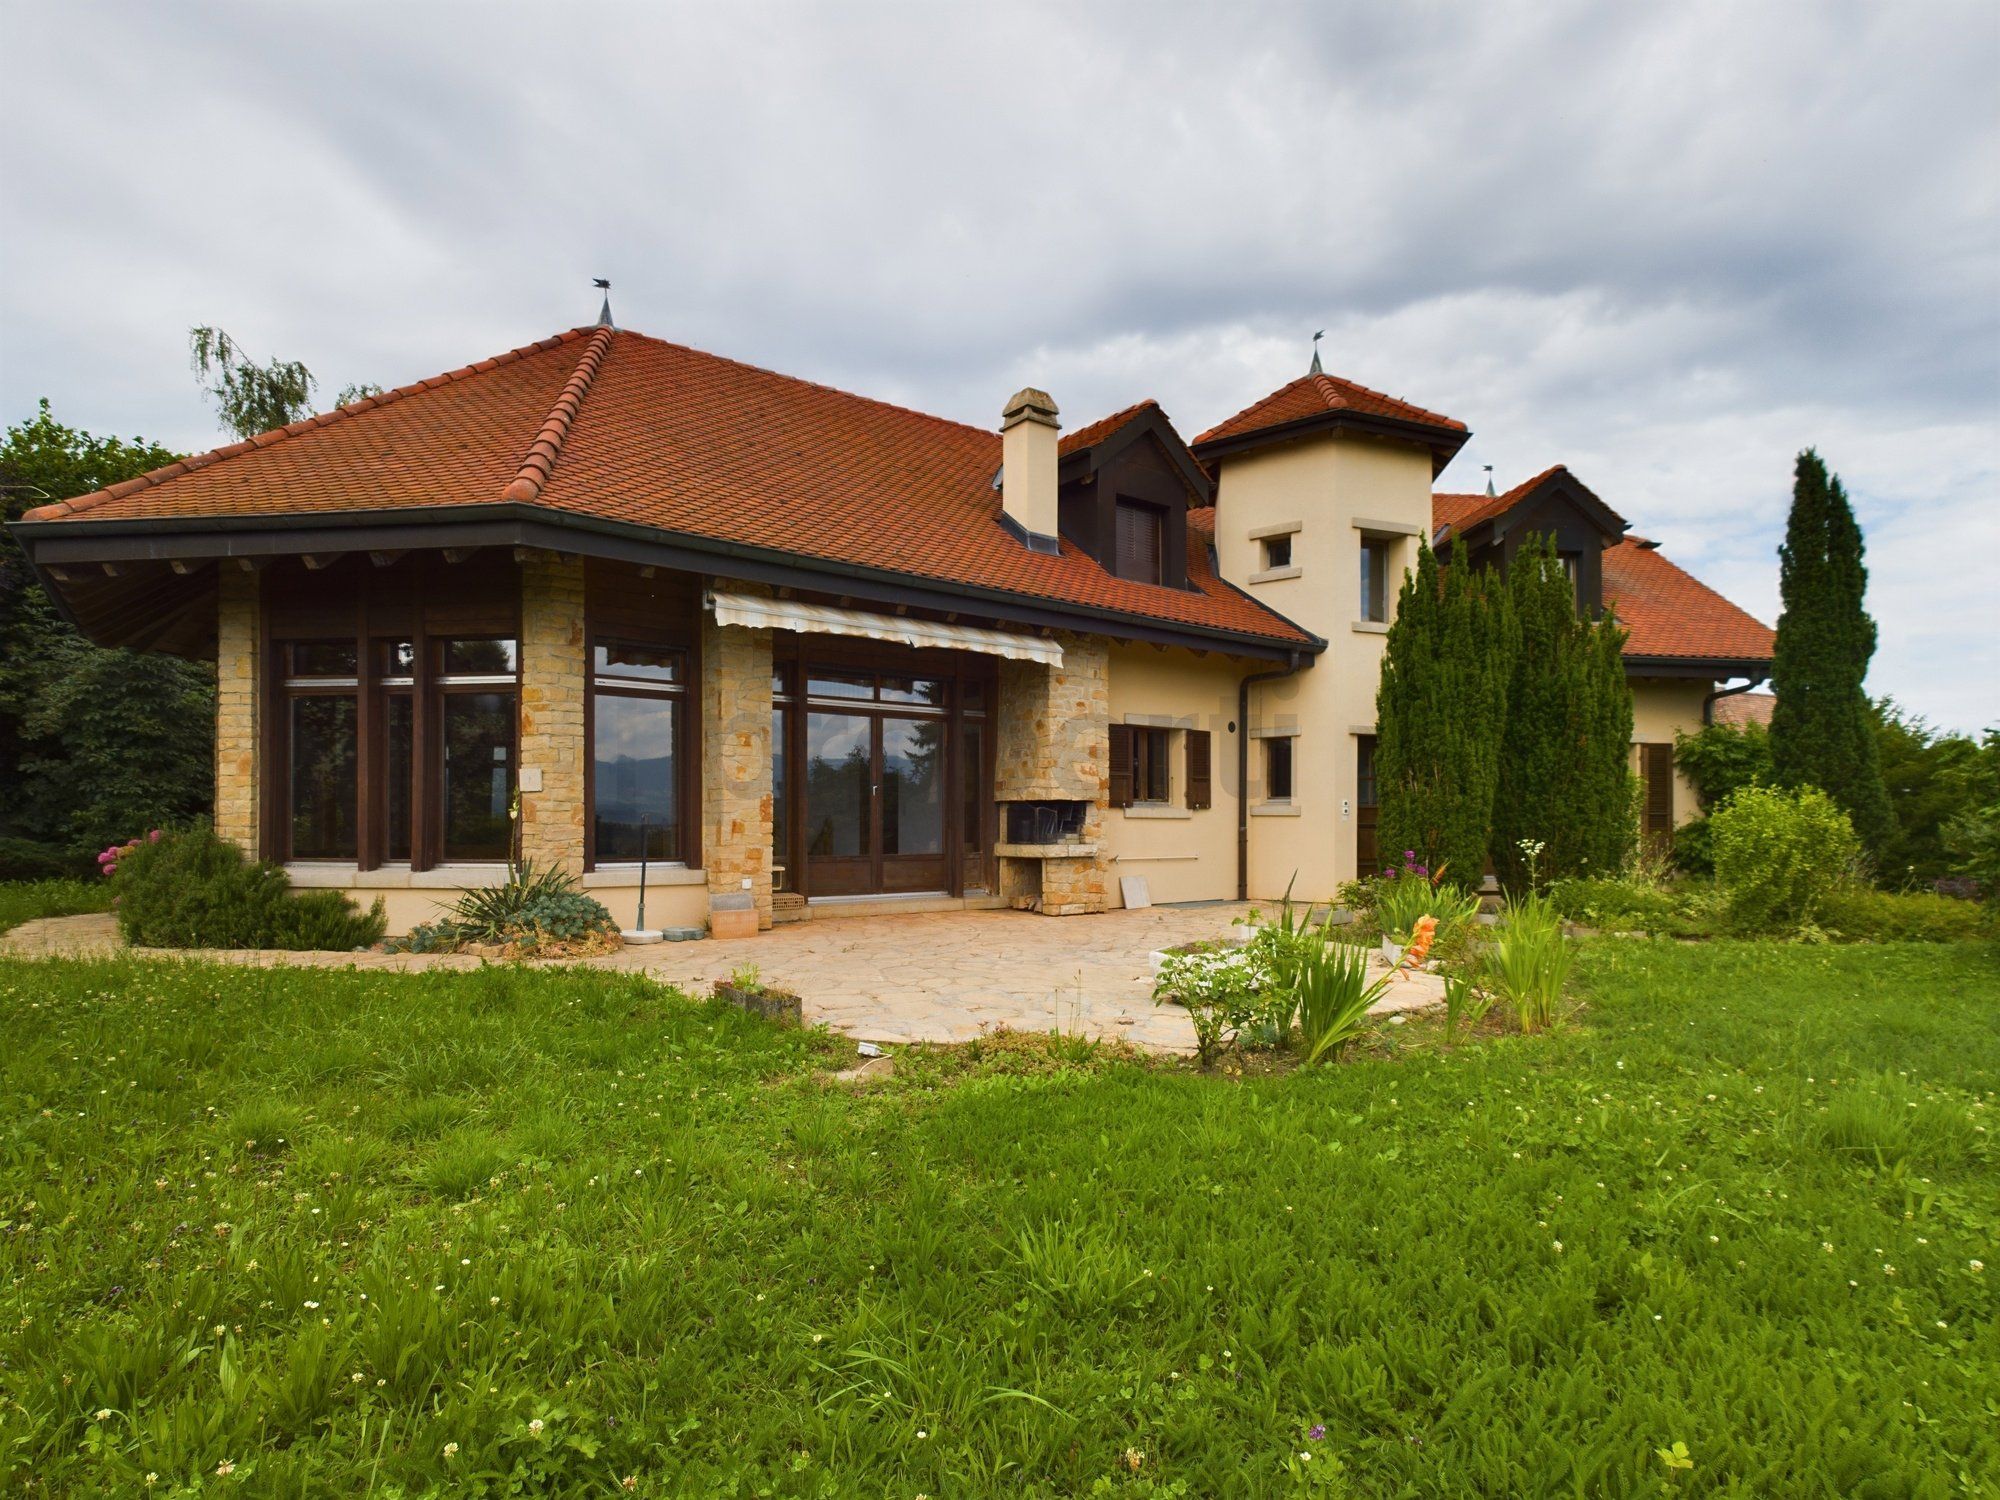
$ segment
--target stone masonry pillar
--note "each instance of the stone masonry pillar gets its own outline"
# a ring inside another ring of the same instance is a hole
[[[997,713],[996,795],[1002,800],[1070,799],[1088,803],[1082,841],[1099,847],[1095,858],[1042,861],[1042,910],[1062,914],[1103,911],[1108,904],[1109,863],[1101,846],[1109,800],[1109,706],[1107,645],[1099,638],[1062,633],[1056,638],[1064,653],[1060,668],[1009,659],[1000,661]]]
[[[582,872],[585,848],[584,712],[589,670],[586,656],[584,567],[581,560],[538,551],[521,554],[520,766],[523,777],[520,841],[521,856],[539,868],[561,867],[574,874]],[[528,790],[539,772],[540,790]]]
[[[259,573],[247,572],[225,559],[219,565],[216,709],[214,759],[214,828],[220,837],[233,841],[253,858],[259,856],[260,776],[261,599]]]
[[[711,613],[703,613],[700,699],[702,744],[702,859],[711,896],[742,892],[747,878],[761,929],[771,926],[773,817],[772,748],[772,644],[769,630],[717,625]]]

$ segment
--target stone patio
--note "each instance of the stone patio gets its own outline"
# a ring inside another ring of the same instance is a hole
[[[967,1041],[999,1028],[1117,1037],[1153,1051],[1191,1053],[1193,1027],[1179,1007],[1153,1005],[1149,956],[1154,950],[1226,935],[1247,905],[1218,904],[1129,910],[1062,918],[999,910],[818,919],[776,927],[753,939],[659,944],[576,962],[582,967],[634,971],[697,992],[743,965],[755,965],[763,982],[799,993],[806,1020],[859,1039],[890,1043]],[[0,952],[13,956],[94,956],[122,948],[109,916],[78,916],[25,923],[0,937]],[[401,970],[478,967],[472,956],[137,950],[149,957],[195,957],[222,963]],[[1441,980],[1417,973],[1397,980],[1374,1014],[1421,1009],[1441,1001]]]

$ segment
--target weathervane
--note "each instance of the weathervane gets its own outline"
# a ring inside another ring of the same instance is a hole
[[[593,278],[593,286],[604,292],[603,304],[598,322],[599,326],[606,327],[614,326],[608,296],[610,285],[609,279],[599,278]]]
[[[1490,464],[1482,465],[1486,478],[1486,494],[1490,497],[1496,494],[1493,478],[1494,466]]]
[[[1318,346],[1325,333],[1324,329],[1315,332],[1312,338],[1312,356],[1309,374],[1318,375],[1323,373]]]

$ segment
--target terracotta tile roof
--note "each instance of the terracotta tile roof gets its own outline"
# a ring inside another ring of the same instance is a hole
[[[1628,632],[1626,657],[1701,657],[1760,660],[1772,655],[1772,630],[1665,558],[1644,538],[1628,536],[1602,553],[1603,596]],[[1462,531],[1505,511],[1510,505],[1565,467],[1558,465],[1500,496],[1439,492],[1433,495],[1433,528]]]
[[[1667,559],[1657,550],[1626,539],[1602,553],[1604,602],[1613,608],[1630,635],[1625,648],[1626,657],[1681,657],[1768,661],[1774,652],[1774,631]]]
[[[1130,421],[1149,409],[1159,410],[1157,402],[1150,397],[1062,436],[1059,445],[1059,454],[1065,456],[1096,444],[1113,435]]]
[[[1717,698],[1712,705],[1712,713],[1715,722],[1740,726],[1754,723],[1769,726],[1776,700],[1774,694],[1751,692]]]
[[[1348,411],[1444,429],[1463,438],[1468,428],[1461,422],[1341,378],[1321,373],[1302,376],[1199,435],[1194,441],[1197,445],[1235,437],[1332,412]]]
[[[1566,466],[1558,464],[1496,496],[1479,493],[1436,493],[1433,497],[1433,528],[1449,528],[1454,534],[1469,531],[1475,526],[1504,514],[1516,503],[1538,489],[1547,481],[1567,471]]]
[[[1025,549],[999,525],[1000,496],[991,488],[1003,446],[999,435],[622,330],[583,329],[166,468],[101,493],[33,511],[26,519],[144,520],[196,516],[262,517],[488,504],[505,499],[669,532],[1082,608],[1306,646],[1316,638],[1213,576],[1206,545],[1189,550],[1190,590],[1118,580],[1065,541],[1058,556]],[[1108,434],[1148,402],[1071,435]]]

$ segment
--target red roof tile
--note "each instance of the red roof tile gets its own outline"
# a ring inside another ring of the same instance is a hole
[[[1455,533],[1463,533],[1484,522],[1502,515],[1516,503],[1559,474],[1567,473],[1566,466],[1558,464],[1498,495],[1451,493],[1438,493],[1433,496],[1433,528],[1448,528]]]
[[[1196,437],[1196,445],[1244,435],[1331,412],[1348,411],[1444,429],[1462,438],[1467,431],[1465,424],[1339,377],[1316,373],[1295,380]]]
[[[1001,436],[619,329],[583,329],[164,469],[91,496],[33,511],[26,519],[146,520],[196,515],[256,517],[474,505],[507,499],[674,533],[1152,620],[1303,645],[1315,638],[1213,575],[1205,546],[1189,549],[1190,590],[1117,579],[1066,541],[1058,556],[1029,551],[999,525],[1000,498],[991,485],[1001,457]],[[1149,402],[1074,433],[1071,440],[1106,436]]]
[[[1733,694],[1715,699],[1712,708],[1714,722],[1739,726],[1752,724],[1769,725],[1777,698],[1771,693],[1753,693]]]
[[[1774,631],[1652,549],[1627,539],[1603,552],[1603,598],[1630,634],[1625,649],[1626,657],[1709,658],[1737,660],[1769,660],[1774,650]]]
[[[1148,409],[1158,410],[1157,402],[1149,398],[1097,420],[1062,437],[1059,444],[1059,454],[1064,456],[1095,445],[1113,435],[1130,421]]]

